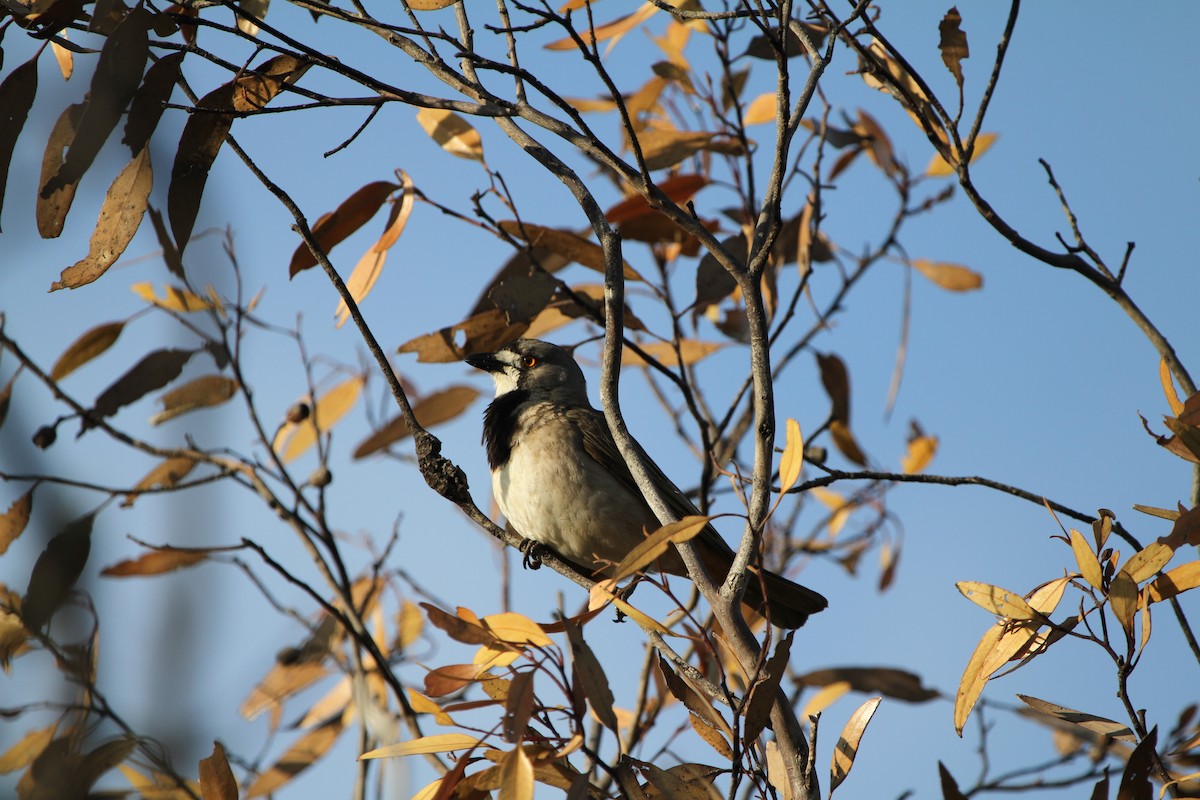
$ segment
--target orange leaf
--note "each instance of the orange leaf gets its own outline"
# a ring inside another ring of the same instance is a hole
[[[200,549],[187,549],[165,548],[144,554],[136,559],[123,561],[102,571],[101,575],[108,577],[124,577],[158,575],[192,566],[207,559],[209,551]]]
[[[336,245],[355,232],[371,219],[391,194],[402,187],[397,184],[387,181],[376,181],[361,187],[329,214],[322,216],[312,228],[312,235],[326,254]],[[301,243],[293,253],[289,266],[289,276],[293,277],[299,272],[316,265],[316,258],[305,243]]]

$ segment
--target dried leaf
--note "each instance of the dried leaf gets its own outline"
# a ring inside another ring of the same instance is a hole
[[[825,686],[835,683],[845,682],[855,691],[863,693],[876,693],[913,703],[925,702],[942,696],[938,691],[923,686],[920,676],[904,670],[884,667],[838,667],[812,671],[795,678],[797,685],[816,686]]]
[[[1139,598],[1137,586],[1128,572],[1120,571],[1113,579],[1110,584],[1108,594],[1109,604],[1115,616],[1128,637],[1132,640]]]
[[[122,561],[103,570],[100,574],[106,577],[128,577],[158,575],[175,571],[195,565],[206,560],[210,551],[205,549],[188,549],[165,548],[146,553],[135,559]]]
[[[647,536],[630,551],[612,571],[611,580],[618,581],[643,570],[664,554],[671,545],[686,542],[702,532],[715,517],[706,516],[688,515],[675,522],[663,526]]]
[[[123,141],[135,156],[145,147],[158,124],[180,75],[180,66],[185,53],[177,52],[163,56],[147,70],[141,85],[132,98],[124,131]]]
[[[834,354],[815,353],[823,387],[830,398],[832,405],[830,415],[833,420],[840,420],[848,424],[850,420],[850,385],[847,368],[841,358]]]
[[[318,433],[326,433],[351,410],[359,398],[364,382],[362,376],[354,376],[339,383],[319,398],[313,408],[313,413],[301,423],[286,423],[276,436],[273,446],[284,462],[289,463],[298,458],[316,443]]]
[[[51,725],[44,728],[31,730],[0,756],[0,774],[9,774],[30,765],[46,748],[54,738],[57,725]]]
[[[479,397],[479,391],[472,387],[461,385],[455,385],[426,396],[413,405],[413,412],[419,424],[423,427],[428,428],[458,417]],[[353,458],[357,460],[366,457],[410,436],[411,432],[402,416],[396,416],[377,431],[362,442],[354,451]]]
[[[194,351],[186,350],[164,349],[151,352],[106,389],[97,399],[93,407],[81,424],[81,433],[94,426],[93,420],[99,420],[113,415],[123,407],[132,403],[149,393],[163,387],[178,376],[189,359],[194,355]]]
[[[1077,530],[1071,529],[1070,534],[1070,542],[1078,567],[1085,580],[1092,586],[1097,589],[1103,590],[1102,573],[1097,557],[1082,535]]]
[[[901,168],[895,159],[893,146],[883,127],[870,115],[863,110],[859,108],[857,121],[852,125],[853,129],[860,137],[865,146],[865,150],[870,160],[886,174],[892,176],[899,174]]]
[[[699,191],[711,182],[707,176],[699,174],[678,174],[669,177],[657,183],[656,187],[666,198],[677,205],[684,203],[690,199]],[[662,215],[657,209],[653,208],[643,195],[636,194],[609,208],[605,215],[607,221],[617,226],[651,215]]]
[[[65,186],[77,183],[91,165],[129,105],[142,79],[149,52],[148,34],[152,19],[151,12],[138,8],[127,14],[105,41],[96,64],[84,110],[78,124],[78,128],[59,170],[42,185],[41,194],[46,197]],[[148,155],[145,160],[148,170],[149,160]]]
[[[346,283],[348,290],[357,303],[361,303],[373,288],[382,270],[388,249],[396,242],[403,231],[414,206],[415,192],[411,178],[401,170],[401,195],[393,204],[385,230],[381,237],[364,255],[354,269]],[[350,312],[344,301],[340,298],[335,312],[336,327],[340,327],[350,318]]]
[[[1148,733],[1136,746],[1130,756],[1122,775],[1117,794],[1117,800],[1152,800],[1154,795],[1151,777],[1158,775],[1160,761],[1156,751],[1157,727],[1153,727]],[[1164,786],[1164,795],[1168,787]]]
[[[1136,741],[1136,735],[1126,726],[1111,720],[1071,709],[1029,696],[1018,694],[1017,697],[1037,712],[1081,727],[1090,732],[1132,743]]]
[[[615,733],[619,733],[619,725],[614,709],[615,701],[606,675],[594,653],[583,637],[581,627],[569,624],[566,629],[572,653],[572,670],[597,719],[606,727]]]
[[[867,459],[861,448],[847,424],[838,418],[830,423],[829,430],[834,443],[837,448],[847,459],[860,466],[867,466]]]
[[[1184,404],[1178,395],[1169,365],[1164,356],[1160,360],[1160,380],[1167,400],[1173,414],[1178,417],[1184,412]]]
[[[684,365],[695,364],[724,347],[725,343],[706,342],[690,339],[681,339],[679,343],[679,354],[676,353],[674,345],[669,342],[658,342],[639,346],[648,356],[658,361],[665,367],[678,367],[681,359]],[[647,362],[637,353],[627,346],[623,351],[623,366],[647,366]]]
[[[1167,544],[1159,542],[1153,542],[1134,555],[1121,567],[1121,571],[1128,573],[1133,582],[1137,584],[1151,577],[1162,569],[1173,557],[1175,549]]]
[[[956,586],[963,596],[994,614],[1011,620],[1041,622],[1045,618],[1039,612],[1035,611],[1023,597],[993,585],[972,581],[959,581]]]
[[[2,427],[6,418],[10,406],[13,387],[18,376],[21,370],[17,370],[0,391],[0,427]]]
[[[482,617],[480,621],[484,629],[497,641],[508,644],[521,646],[530,645],[538,647],[549,647],[552,643],[540,626],[521,614],[512,611]]]
[[[309,63],[290,55],[279,55],[268,60],[255,70],[247,72],[207,94],[196,103],[197,112],[190,115],[184,129],[173,165],[167,208],[175,244],[181,252],[185,249],[191,236],[209,171],[232,126],[234,112],[249,112],[261,109],[287,85],[297,82],[307,69]]]
[[[970,54],[966,35],[961,28],[962,17],[956,7],[952,7],[944,16],[939,25],[939,48],[943,62],[954,77],[961,92],[964,82],[961,61],[968,58]]]
[[[579,38],[584,46],[591,46],[598,42],[607,40],[611,41],[610,48],[626,34],[647,20],[657,12],[658,8],[650,2],[645,2],[637,11],[608,23],[596,26],[592,29],[579,30]],[[545,45],[545,49],[555,51],[572,50],[580,46],[574,38],[568,37]]]
[[[158,307],[169,311],[187,313],[209,310],[217,307],[211,300],[200,296],[189,290],[165,283],[163,296],[158,296],[152,283],[146,282],[133,283],[130,288],[132,292],[148,302]]]
[[[852,714],[843,729],[834,750],[831,767],[830,796],[845,781],[852,767],[858,752],[860,741],[882,698],[876,697],[865,702]]]
[[[145,213],[153,179],[149,148],[144,148],[125,166],[112,183],[105,197],[96,226],[89,243],[89,255],[62,271],[59,281],[51,283],[51,291],[67,288],[75,289],[93,282],[105,273],[127,248],[137,230]]]
[[[415,11],[424,11],[437,10],[445,8],[455,4],[459,0],[408,0],[408,6]]]
[[[790,653],[794,638],[794,632],[790,631],[780,638],[773,653],[764,666],[762,678],[752,686],[745,706],[742,740],[749,748],[757,740],[768,723],[771,711],[778,697],[782,679],[786,675]]]
[[[850,691],[851,687],[847,681],[838,681],[825,686],[809,698],[799,716],[804,719],[820,713]]]
[[[74,61],[72,51],[62,46],[56,41],[51,41],[51,48],[64,80],[69,80],[73,74],[74,68]],[[66,32],[59,34],[63,40],[67,39]]]
[[[927,177],[949,177],[956,174],[956,166],[946,161],[941,154],[935,152],[925,172]],[[993,146],[998,137],[997,133],[981,133],[976,138],[970,161],[972,164]]]
[[[481,740],[474,736],[460,733],[448,733],[428,736],[375,749],[359,756],[359,760],[448,752],[473,749],[480,744]]]
[[[743,125],[752,125],[775,121],[777,115],[779,100],[778,94],[774,92],[769,92],[760,95],[748,104],[743,113]]]
[[[344,201],[332,212],[322,216],[312,228],[312,234],[326,254],[336,245],[358,230],[372,218],[391,194],[404,187],[389,181],[376,181],[363,186]],[[293,277],[299,272],[316,265],[316,258],[305,243],[301,243],[293,253],[289,266],[289,277]]]
[[[81,574],[89,556],[94,512],[79,518],[68,524],[50,540],[33,567],[27,591],[21,602],[21,616],[26,627],[33,632],[43,628],[66,599]]]
[[[206,375],[195,379],[161,396],[158,401],[163,405],[163,410],[150,418],[151,425],[157,425],[191,411],[215,406],[225,403],[235,395],[239,386],[236,380],[220,375]]]
[[[534,772],[532,763],[522,747],[517,747],[505,754],[500,763],[499,778],[500,782],[498,796],[499,800],[531,800],[534,796]]]
[[[968,800],[967,796],[962,792],[953,776],[939,759],[938,765],[940,782],[943,800]]]
[[[13,541],[21,534],[28,524],[31,515],[33,502],[33,495],[36,488],[36,483],[26,493],[14,501],[0,518],[0,555],[4,554]]]
[[[132,506],[141,492],[157,488],[168,489],[174,486],[191,472],[197,463],[194,459],[186,457],[172,457],[166,459],[157,465],[140,480],[126,496],[121,507],[128,507]]]
[[[694,714],[688,714],[689,721],[694,731],[724,759],[733,759],[733,752],[728,740],[718,729],[701,717]]]
[[[933,262],[923,259],[915,259],[910,262],[921,274],[940,287],[949,291],[962,292],[975,290],[982,287],[983,280],[980,274],[964,266],[950,263]]]
[[[78,103],[69,106],[62,112],[51,131],[43,157],[39,187],[44,187],[59,170],[64,160],[64,153],[76,136],[79,122],[86,107],[86,103]],[[39,234],[44,238],[57,238],[61,233],[77,187],[77,182],[70,182],[50,191],[39,191],[36,203],[36,215]]]
[[[902,471],[906,474],[918,474],[926,468],[935,456],[939,442],[936,436],[921,435],[913,438],[908,442],[906,455],[901,459]]]
[[[199,776],[201,792],[203,800],[238,800],[238,786],[227,759],[223,746],[218,742],[214,742],[213,754],[199,762]]]
[[[424,108],[417,113],[417,121],[428,135],[440,146],[450,154],[471,160],[484,161],[484,156],[481,138],[478,132],[470,123],[454,112],[446,109]]]
[[[780,493],[785,494],[795,485],[799,478],[803,467],[803,458],[804,444],[799,422],[789,417],[786,422],[785,446],[780,462]]]
[[[1168,599],[1181,593],[1200,586],[1200,561],[1192,561],[1171,570],[1152,581],[1144,590],[1144,603],[1149,604]]]
[[[403,353],[416,352],[420,363],[445,363],[461,361],[472,353],[490,352],[517,338],[529,328],[529,322],[509,323],[503,311],[493,309],[475,314],[459,324],[410,340],[399,347],[398,352]]]
[[[338,715],[323,725],[301,736],[276,763],[260,775],[247,791],[246,798],[252,798],[272,793],[288,783],[322,757],[336,741],[343,729],[342,715]]]
[[[781,44],[780,28],[772,25],[766,34],[757,35],[752,38],[746,50],[745,55],[767,61],[775,61],[780,52],[788,59],[803,55],[808,56],[808,51],[799,36],[789,27],[786,33],[786,40]],[[791,24],[803,27],[815,47],[821,48],[829,31],[825,26],[792,20]]]
[[[126,323],[122,321],[103,324],[90,329],[73,342],[56,361],[49,373],[53,381],[60,381],[80,367],[103,353],[115,343],[123,330]]]
[[[697,131],[683,131],[664,129],[649,129],[638,134],[638,141],[643,153],[646,169],[651,171],[672,167],[700,151],[710,151],[732,155],[741,155],[744,151],[740,141],[731,137],[726,137],[716,133]]]
[[[288,698],[311,685],[325,676],[327,672],[317,656],[317,660],[303,660],[293,663],[275,663],[261,682],[250,692],[240,709],[241,716],[248,721],[252,721],[265,711],[273,711],[271,729],[274,730],[277,726],[282,703]]]
[[[569,262],[575,262],[603,274],[606,270],[606,258],[602,247],[570,231],[551,228],[534,224],[514,221],[500,221],[497,226],[508,235],[526,242],[532,247],[543,248],[564,258]],[[641,276],[628,263],[623,261],[623,272],[626,280],[641,281]]]

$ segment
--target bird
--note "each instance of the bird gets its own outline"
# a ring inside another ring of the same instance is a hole
[[[535,339],[518,339],[494,351],[468,355],[467,364],[490,374],[495,384],[495,397],[484,412],[483,440],[491,473],[493,496],[510,527],[537,546],[547,547],[585,572],[599,572],[620,562],[647,534],[661,527],[619,451],[603,413],[590,406],[584,373],[569,352],[551,343]],[[829,604],[821,594],[766,569],[752,569],[742,600],[781,628],[795,629]],[[691,542],[713,581],[723,582],[733,564],[734,552],[710,523]],[[652,478],[676,516],[700,515],[695,506],[638,446]],[[672,547],[659,558],[658,567],[669,574],[688,577],[682,556]]]

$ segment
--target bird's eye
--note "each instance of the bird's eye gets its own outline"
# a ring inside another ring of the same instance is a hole
[[[532,356],[523,356],[521,359],[521,363],[523,367],[528,369],[534,367],[538,363],[538,359]]]

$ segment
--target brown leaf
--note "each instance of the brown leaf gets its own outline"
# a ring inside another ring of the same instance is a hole
[[[698,264],[696,276],[696,299],[693,306],[695,314],[702,314],[709,308],[723,301],[738,289],[736,280],[711,252],[706,252]],[[744,232],[725,239],[721,243],[722,248],[733,257],[738,264],[744,267],[748,256],[749,242]]]
[[[402,188],[399,184],[387,181],[376,181],[363,186],[344,201],[332,212],[322,216],[312,228],[313,236],[326,253],[369,221],[392,193]],[[299,272],[316,265],[316,258],[305,243],[301,243],[293,253],[289,266],[289,277],[293,277]]]
[[[825,354],[817,353],[816,357],[822,383],[832,403],[830,415],[833,420],[839,420],[847,424],[850,422],[850,385],[847,368],[841,358],[834,354]]]
[[[943,62],[954,77],[961,92],[964,81],[961,60],[969,58],[969,48],[966,34],[961,28],[962,17],[956,7],[952,7],[945,15],[939,24],[939,48]]]
[[[61,113],[50,133],[43,156],[39,186],[44,188],[59,170],[64,160],[64,153],[76,136],[79,124],[87,104],[82,102],[70,105]],[[44,238],[55,238],[61,234],[67,214],[72,204],[78,182],[71,182],[62,185],[52,191],[39,190],[36,205],[36,215],[39,234]]]
[[[172,233],[181,253],[186,247],[191,235],[210,168],[232,126],[233,114],[224,112],[251,112],[262,108],[286,86],[298,81],[308,67],[308,63],[291,55],[280,55],[266,61],[256,70],[247,72],[207,94],[196,105],[197,111],[190,116],[182,134],[173,167],[167,207]]]
[[[938,765],[940,782],[943,796],[943,800],[968,800],[967,796],[960,790],[956,781],[944,764],[939,760]]]
[[[273,447],[285,463],[290,463],[302,455],[316,443],[317,435],[328,431],[352,409],[360,396],[364,381],[363,376],[353,376],[341,382],[318,398],[309,417],[298,423],[287,422],[278,432],[273,443]]]
[[[81,433],[94,426],[92,420],[110,417],[123,407],[136,401],[148,393],[163,387],[178,376],[189,359],[195,354],[192,350],[162,349],[150,353],[112,384],[98,397],[88,415],[82,420]]]
[[[459,615],[454,615],[428,603],[419,604],[425,609],[431,623],[443,630],[453,639],[462,643],[475,645],[492,643],[496,638],[476,621],[465,619]]]
[[[780,47],[781,35],[778,26],[772,26],[766,33],[753,37],[746,49],[745,55],[774,62],[780,52],[788,59],[807,54],[807,50],[798,35],[789,28],[786,33],[786,42]],[[815,47],[821,48],[828,33],[828,27],[811,23],[796,22],[804,28]]]
[[[748,748],[752,746],[766,726],[773,706],[779,695],[779,688],[786,673],[794,636],[794,631],[789,631],[780,638],[774,652],[764,666],[765,677],[752,685],[745,707],[742,740]]]
[[[1018,694],[1017,697],[1039,713],[1082,727],[1088,731],[1132,743],[1137,740],[1134,732],[1120,723],[1090,714],[1071,709],[1033,697]]]
[[[244,719],[251,721],[267,710],[271,710],[273,714],[271,729],[277,727],[278,718],[283,701],[324,677],[328,672],[318,660],[309,660],[296,663],[276,663],[260,683],[253,689],[240,708],[240,712]]]
[[[862,737],[882,698],[875,697],[862,704],[851,716],[844,727],[834,750],[831,767],[830,794],[846,780],[857,756]]]
[[[163,56],[147,70],[141,85],[132,97],[124,131],[123,141],[135,156],[148,143],[159,122],[177,82],[184,53],[176,52]]]
[[[46,748],[53,739],[57,726],[51,725],[44,728],[31,730],[0,756],[0,774],[9,774],[30,765]]]
[[[840,682],[847,682],[854,691],[865,693],[876,693],[913,703],[925,702],[942,696],[938,691],[923,686],[920,676],[904,670],[884,667],[838,667],[812,671],[795,679],[798,684],[810,686],[825,686]]]
[[[17,142],[35,98],[37,87],[37,56],[20,65],[9,74],[0,85],[0,109],[4,109],[0,116],[0,208],[2,204],[11,161]]]
[[[195,379],[162,395],[158,400],[163,406],[163,411],[152,416],[149,422],[153,425],[158,425],[185,413],[202,408],[211,407],[225,403],[234,396],[238,388],[238,382],[222,375],[206,375]]]
[[[651,17],[659,9],[652,4],[644,3],[637,11],[608,23],[597,25],[590,29],[584,28],[579,31],[579,37],[584,45],[590,46],[600,41],[611,40],[613,45],[626,34]],[[545,45],[545,49],[555,51],[576,49],[579,45],[574,38],[568,37]]]
[[[319,727],[301,736],[276,763],[260,775],[247,791],[246,797],[251,798],[269,794],[276,791],[310,767],[319,759],[324,756],[336,741],[343,729],[342,715],[338,715]]]
[[[894,176],[898,174],[901,169],[894,156],[894,149],[888,136],[880,124],[871,116],[860,108],[857,121],[853,125],[854,131],[859,134],[866,147],[867,154],[871,161],[887,175]]]
[[[1042,622],[1045,616],[1033,608],[1025,598],[994,585],[973,581],[958,581],[956,586],[963,596],[990,612],[1006,619],[1029,622]]]
[[[181,279],[185,277],[181,254],[179,250],[168,231],[161,212],[148,205],[148,211],[156,237],[160,246],[165,264],[171,273]]]
[[[33,567],[27,591],[21,602],[21,615],[25,625],[30,631],[37,631],[44,627],[66,599],[82,572],[90,553],[93,513],[84,516],[68,524],[50,540]]]
[[[860,466],[867,466],[867,458],[862,450],[848,425],[840,419],[835,419],[830,423],[829,430],[834,443],[837,448],[847,459]]]
[[[60,381],[80,367],[103,353],[114,344],[124,328],[125,321],[102,324],[90,329],[73,342],[56,361],[51,370],[51,378],[56,381]]]
[[[41,194],[46,198],[61,187],[77,183],[91,165],[129,105],[142,79],[149,52],[148,34],[152,19],[151,12],[138,8],[129,12],[105,41],[96,64],[84,110],[75,136],[60,168],[42,187]]]
[[[411,178],[404,172],[400,170],[401,184],[401,194],[393,203],[385,229],[379,240],[364,254],[346,282],[347,289],[356,303],[360,303],[371,291],[380,275],[386,259],[387,251],[394,245],[405,228],[414,206],[415,192]],[[350,316],[350,312],[343,299],[339,299],[338,304],[335,310],[336,327],[341,327]]]
[[[421,399],[413,405],[413,411],[420,426],[428,428],[457,417],[479,397],[479,391],[466,385],[456,385],[439,391]],[[402,416],[396,416],[386,424],[362,442],[356,449],[353,455],[353,459],[361,459],[408,437],[411,433]]]
[[[218,742],[214,742],[212,755],[199,761],[199,778],[202,800],[238,800],[238,786],[227,759],[223,746]]]
[[[20,370],[18,370],[11,376],[9,380],[0,391],[0,427],[2,427],[7,416],[11,401],[12,390]]]
[[[1120,782],[1117,794],[1117,800],[1153,800],[1154,794],[1151,777],[1157,775],[1159,759],[1156,751],[1157,727],[1153,727],[1148,733],[1136,746],[1130,756]]]
[[[141,492],[151,490],[156,488],[169,489],[185,478],[195,467],[197,463],[194,459],[183,457],[172,457],[164,460],[154,467],[134,486],[132,491],[127,494],[121,506],[126,507],[132,506]]]
[[[462,360],[472,353],[495,351],[505,344],[521,336],[529,327],[528,323],[508,323],[503,310],[494,309],[473,315],[459,324],[410,340],[397,348],[400,353],[416,352],[420,363],[448,363]]]
[[[638,141],[642,150],[646,168],[651,171],[671,167],[702,150],[713,151],[739,156],[743,150],[740,141],[714,133],[698,131],[683,131],[664,129],[650,129],[638,134]]]
[[[548,306],[558,288],[558,282],[554,277],[535,267],[531,267],[527,274],[512,275],[492,286],[488,293],[488,299],[493,306],[504,313],[506,321],[511,325],[528,324]]]
[[[4,554],[13,541],[21,534],[27,525],[32,512],[33,496],[36,487],[36,483],[23,495],[14,501],[0,518],[0,555]]]
[[[698,191],[708,185],[710,181],[707,176],[699,174],[677,174],[657,183],[658,190],[676,205],[681,204],[692,198]],[[605,215],[606,220],[616,226],[645,216],[661,214],[647,200],[642,194],[632,196],[609,208]]]
[[[934,262],[923,259],[913,259],[911,263],[921,274],[940,287],[952,291],[960,292],[976,290],[982,287],[983,280],[980,274],[964,266],[958,264]]]
[[[1181,593],[1200,586],[1200,561],[1194,561],[1183,564],[1158,577],[1147,586],[1144,591],[1144,603],[1149,604],[1168,599]]]
[[[417,114],[417,121],[429,136],[440,146],[450,154],[471,160],[483,161],[483,150],[481,138],[477,130],[468,122],[455,112],[445,109],[423,108]]]
[[[126,249],[138,228],[144,215],[153,180],[149,148],[143,148],[122,170],[111,185],[105,197],[96,226],[90,241],[88,255],[61,273],[60,280],[51,284],[51,291],[67,288],[73,289],[91,283],[104,274]]]
[[[679,354],[676,353],[674,345],[670,342],[659,342],[641,345],[641,349],[649,356],[658,361],[665,367],[678,367],[681,359],[684,365],[694,364],[706,358],[724,347],[723,343],[686,339],[679,341]],[[647,362],[637,353],[627,347],[622,350],[623,366],[647,366]]]
[[[572,262],[576,262],[603,274],[606,268],[605,254],[601,246],[573,232],[518,221],[500,221],[497,226],[508,235],[526,242],[532,247],[546,249]],[[642,277],[623,260],[624,277],[628,280],[639,281]]]
[[[203,549],[188,549],[165,548],[146,553],[135,559],[122,561],[103,570],[100,574],[106,577],[125,577],[146,576],[164,574],[195,565],[207,559],[210,551]]]
[[[535,704],[533,681],[534,673],[526,670],[513,676],[506,701],[503,722],[504,735],[507,741],[517,743],[525,739],[529,720]]]

